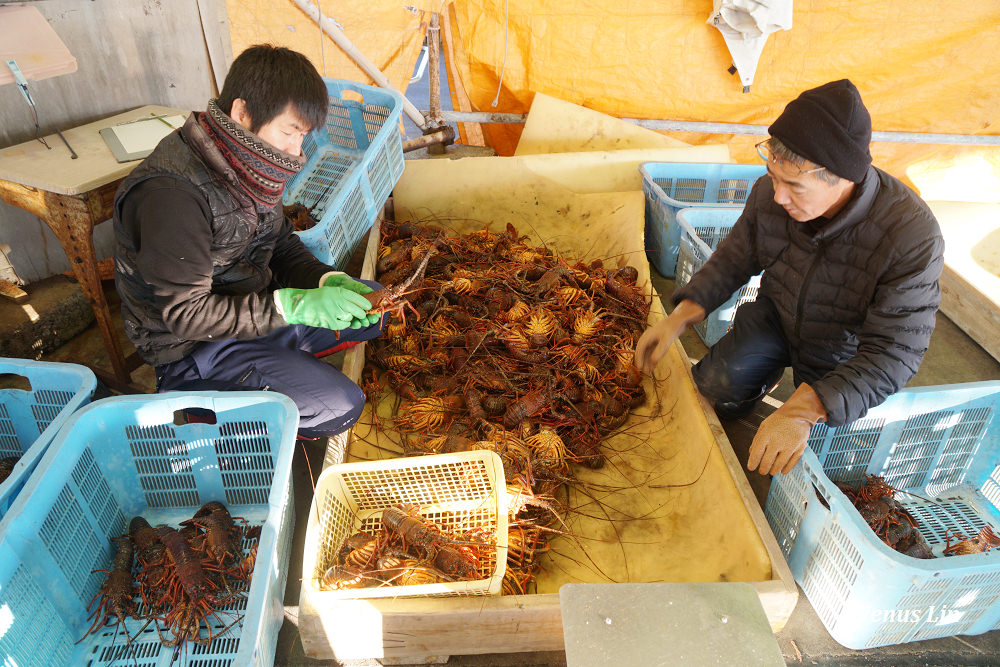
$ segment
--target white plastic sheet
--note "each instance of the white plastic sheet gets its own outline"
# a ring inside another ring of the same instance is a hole
[[[753,81],[759,60],[768,35],[779,30],[789,30],[792,26],[792,0],[715,0],[713,12],[707,22],[718,29],[725,40],[742,83],[744,92],[748,92]]]

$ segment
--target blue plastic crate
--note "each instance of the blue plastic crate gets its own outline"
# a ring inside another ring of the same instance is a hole
[[[936,556],[941,554],[948,537],[974,535],[987,524],[1000,533],[1000,381],[905,389],[855,422],[838,428],[814,426],[802,461],[788,474],[773,477],[764,512],[796,579],[831,635],[844,646],[859,649],[961,634],[978,634],[1000,628],[1000,548],[987,553],[920,560],[897,553],[878,539],[834,481],[861,483],[864,473],[880,475],[901,492],[896,498],[914,517]]]
[[[312,131],[303,142],[303,151],[307,159],[306,167],[288,183],[283,198],[284,204],[302,203],[319,222],[311,228],[298,233],[305,246],[320,260],[338,269],[343,268],[351,256],[355,247],[374,222],[403,171],[404,165],[399,125],[403,99],[394,92],[349,81],[324,78],[329,94],[330,104],[326,124]]]
[[[140,665],[148,667],[184,664],[216,667],[272,664],[278,631],[283,621],[283,600],[294,521],[290,470],[299,413],[289,398],[270,392],[180,392],[149,396],[123,396],[97,401],[74,413],[59,432],[24,489],[0,525],[0,653],[8,665]],[[106,575],[91,571],[109,567],[114,553],[109,539],[126,533],[132,516],[141,515],[151,523],[176,525],[210,500],[223,501],[232,513],[261,528],[256,564],[246,597],[221,609],[222,621],[209,617],[215,634],[235,621],[234,626],[205,645],[186,645],[175,664],[175,649],[162,645],[152,625],[130,619],[126,622],[134,651],[126,650],[123,633],[108,626],[78,643],[89,626],[87,607]],[[211,411],[210,423],[186,423],[178,415],[191,408]]]
[[[730,207],[742,210],[755,181],[766,173],[765,165],[749,165],[706,163],[645,163],[640,166],[645,198],[645,238],[647,257],[661,275],[668,278],[675,277],[681,231],[675,219],[679,210],[691,207]]]
[[[677,227],[681,231],[675,283],[678,288],[687,284],[695,273],[702,268],[718,245],[728,234],[743,210],[738,207],[717,208],[702,207],[682,209],[676,216]],[[703,321],[693,326],[706,345],[711,346],[727,333],[731,327],[738,307],[746,302],[755,300],[760,284],[762,274],[753,277],[721,306],[707,315]]]
[[[19,376],[5,388],[0,388],[0,458],[21,456],[11,474],[0,486],[0,519],[6,514],[14,499],[24,486],[55,434],[74,411],[89,402],[96,387],[96,378],[91,370],[80,365],[7,358],[0,358],[0,375]]]

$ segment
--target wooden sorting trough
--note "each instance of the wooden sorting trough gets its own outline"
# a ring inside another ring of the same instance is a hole
[[[608,464],[599,470],[574,469],[588,493],[570,492],[568,506],[587,511],[567,512],[566,521],[577,540],[559,537],[543,560],[535,594],[519,596],[336,600],[313,587],[314,572],[303,572],[298,625],[305,654],[311,657],[345,659],[377,658],[390,662],[430,662],[452,655],[564,650],[558,589],[564,583],[744,581],[754,585],[773,630],[783,628],[797,601],[797,586],[715,413],[694,388],[688,357],[678,342],[646,384],[648,403],[635,411],[619,434],[605,441]],[[519,213],[495,217],[493,229],[511,219],[521,232],[545,241],[569,258],[588,260],[586,249],[600,247],[604,257],[629,257],[640,272],[640,284],[649,284],[648,266],[642,251],[642,193],[609,193],[610,203],[585,196],[593,206],[574,217],[564,215],[542,234],[538,219],[521,226]],[[392,438],[375,427],[390,413],[390,402],[384,399],[373,414],[369,407],[348,436],[330,444],[325,464],[392,457]],[[443,207],[439,215],[458,234],[482,228],[482,223],[465,220]],[[361,344],[348,352],[343,371],[357,380],[365,363]],[[363,275],[372,277],[379,234],[378,222],[370,235]],[[534,207],[545,208],[547,194],[533,191],[519,193]],[[651,322],[665,316],[658,299],[654,298]],[[400,219],[412,219],[412,211],[401,208],[398,187],[396,205]],[[605,212],[600,216],[591,216],[595,207]],[[608,519],[587,518],[603,512]],[[572,224],[572,234],[558,226]]]

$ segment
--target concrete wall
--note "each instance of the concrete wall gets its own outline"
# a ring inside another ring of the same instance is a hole
[[[29,88],[35,101],[43,136],[60,129],[78,126],[146,104],[158,104],[185,109],[204,109],[207,100],[216,93],[232,58],[224,0],[41,0],[33,2],[78,61],[77,72],[36,82],[29,80]],[[0,243],[11,246],[7,256],[18,276],[29,283],[70,269],[60,245],[47,226],[36,217],[0,201]],[[0,86],[0,149],[33,139],[35,133],[28,106],[14,85]],[[99,258],[111,255],[112,247],[110,223],[95,227],[95,243]],[[56,140],[52,150],[66,149]]]

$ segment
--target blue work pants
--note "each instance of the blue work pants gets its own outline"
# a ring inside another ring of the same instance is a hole
[[[694,380],[700,391],[713,405],[719,417],[726,419],[735,419],[749,414],[757,404],[780,380],[786,367],[792,366],[795,385],[816,380],[826,372],[797,362],[796,353],[785,335],[779,315],[772,301],[764,295],[758,295],[755,301],[742,304],[736,312],[732,328],[722,337],[692,369]]]
[[[299,435],[308,438],[326,437],[338,434],[352,426],[360,416],[365,400],[363,391],[337,368],[323,361],[319,357],[345,343],[371,340],[381,335],[384,320],[365,328],[335,331],[297,324],[284,327],[260,338],[202,343],[186,358],[156,367],[157,387],[158,392],[213,390],[223,391],[242,390],[267,390],[281,393],[292,399],[300,412]]]

